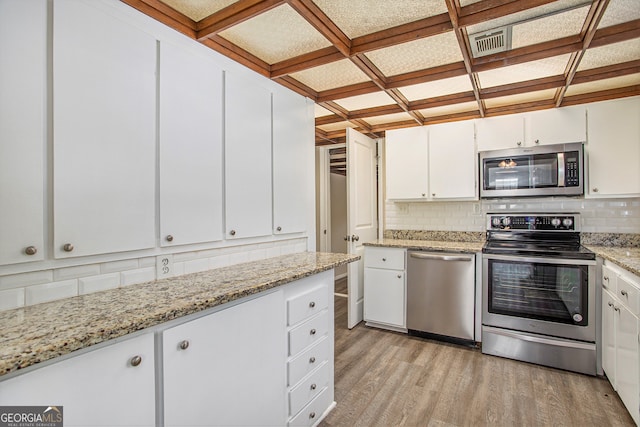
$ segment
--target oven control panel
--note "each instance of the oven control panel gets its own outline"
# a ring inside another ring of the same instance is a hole
[[[579,218],[578,214],[536,214],[528,215],[524,214],[512,215],[488,214],[488,219],[487,230],[524,230],[547,231],[579,231]]]

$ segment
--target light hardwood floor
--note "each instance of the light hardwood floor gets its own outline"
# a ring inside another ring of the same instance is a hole
[[[613,426],[630,426],[635,425],[607,380],[481,354],[479,350],[457,346],[367,327],[362,323],[352,330],[346,328],[346,298],[336,297],[335,398],[338,405],[319,426],[323,427],[336,426]]]

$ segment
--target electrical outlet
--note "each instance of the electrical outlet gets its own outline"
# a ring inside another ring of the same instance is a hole
[[[166,254],[168,255],[156,256],[156,275],[157,279],[160,279],[169,277],[173,277],[174,273],[173,268],[173,254]]]

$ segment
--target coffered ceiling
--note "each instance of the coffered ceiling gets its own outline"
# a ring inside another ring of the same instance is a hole
[[[374,137],[380,137],[390,129],[543,109],[636,95],[640,95],[640,0],[238,0],[121,0],[144,13],[316,102],[316,144],[342,143],[348,126]]]

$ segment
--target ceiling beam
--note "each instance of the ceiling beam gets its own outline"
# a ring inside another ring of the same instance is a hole
[[[556,0],[486,0],[480,2],[471,4],[460,8],[460,15],[458,25],[464,27],[523,11],[556,1]]]
[[[318,92],[317,102],[329,101],[339,99],[360,95],[381,91],[380,88],[375,83],[368,81],[364,82],[342,87]]]
[[[120,0],[123,2],[156,20],[184,34],[193,39],[196,39],[196,29],[197,25],[195,21],[158,0]]]
[[[473,102],[477,100],[473,91],[466,92],[418,100],[410,102],[409,107],[413,110],[419,110],[462,103],[467,102]]]
[[[345,59],[344,55],[333,46],[328,47],[272,64],[271,69],[271,77],[273,78],[305,70],[311,68],[338,61],[338,60]]]
[[[566,96],[563,100],[562,106],[568,106],[602,101],[607,100],[640,95],[640,85],[634,85],[630,86],[606,90],[575,95],[570,96]]]
[[[295,10],[308,22],[335,46],[346,57],[350,56],[351,41],[333,21],[311,0],[287,0],[288,4]]]
[[[270,77],[270,69],[269,64],[234,44],[224,38],[217,35],[211,35],[211,36],[201,41],[204,45],[240,63],[266,77]]]
[[[233,26],[252,18],[284,3],[284,0],[239,0],[198,22],[196,38],[201,41],[206,38],[219,33]]]
[[[558,75],[515,83],[497,86],[485,89],[481,89],[480,92],[482,99],[489,99],[537,91],[562,87],[565,83],[564,75]]]
[[[580,71],[576,73],[573,80],[573,84],[578,84],[622,76],[632,74],[640,73],[640,60],[636,60],[623,63]]]
[[[590,45],[592,48],[634,39],[640,37],[640,19],[635,20],[597,30]]]
[[[299,81],[289,76],[283,76],[273,79],[273,80],[282,85],[296,92],[317,102],[318,93],[311,88],[305,85]]]
[[[395,88],[429,82],[457,76],[466,75],[467,73],[463,60],[455,63],[438,66],[432,68],[405,73],[397,75],[387,78],[387,88]]]

